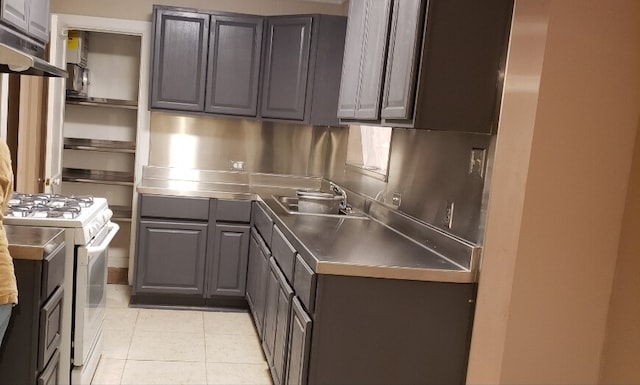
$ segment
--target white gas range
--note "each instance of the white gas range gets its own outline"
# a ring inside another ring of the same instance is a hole
[[[63,305],[63,322],[61,333],[59,384],[89,384],[97,366],[102,350],[102,332],[105,315],[108,246],[119,229],[117,224],[110,222],[112,213],[105,198],[85,196],[66,196],[46,194],[27,194],[13,193],[3,223],[18,226],[56,227],[65,229],[66,254]]]

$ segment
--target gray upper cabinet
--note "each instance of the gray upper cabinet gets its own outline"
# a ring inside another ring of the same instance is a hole
[[[350,3],[349,16],[349,23],[344,56],[338,113],[339,117],[344,119],[375,120],[379,119],[380,98],[387,47],[387,38],[391,8],[391,0],[355,0]]]
[[[227,296],[244,297],[246,288],[249,238],[250,229],[249,225],[221,224],[215,224],[214,239],[210,242],[213,254],[209,280],[208,297],[215,295]]]
[[[413,118],[407,122],[407,126],[427,129],[484,133],[492,133],[497,130],[498,118],[502,88],[502,76],[505,67],[511,17],[513,9],[513,0],[496,0],[482,3],[472,0],[429,0],[427,4],[425,28],[423,34],[422,52],[420,57]],[[405,122],[388,119],[387,123],[401,125]]]
[[[265,55],[263,63],[261,117],[269,119],[287,120],[316,125],[335,126],[339,124],[336,114],[340,84],[340,78],[347,21],[345,17],[325,15],[279,16],[269,18],[265,35]]]
[[[303,121],[305,113],[305,104],[309,66],[309,60],[311,37],[312,17],[286,17],[270,17],[267,23],[263,88],[262,95],[262,117]]]
[[[384,76],[384,71],[387,43],[387,37],[391,7],[391,0],[367,0],[367,16],[365,24],[365,34],[362,46],[362,56],[361,71],[358,96],[356,110],[356,119],[369,120],[375,120],[379,118],[380,101],[381,89]]]
[[[47,43],[49,39],[50,0],[2,0],[0,10],[0,21],[29,36],[43,43]]]
[[[148,294],[159,293],[163,294],[204,295],[204,272],[206,253],[207,231],[207,223],[196,223],[172,221],[159,221],[143,220],[139,222],[138,235],[137,264],[135,289],[137,293]]]
[[[337,116],[340,118],[355,119],[356,106],[360,80],[360,69],[362,54],[362,45],[364,37],[364,28],[366,16],[366,1],[350,1],[349,8],[349,14],[345,42],[345,46],[341,79],[338,110]]]
[[[488,2],[471,0],[393,0],[393,10],[387,14],[390,1],[354,0],[350,3],[349,21],[354,27],[349,29],[346,41],[354,43],[345,49],[345,55],[338,115],[345,122],[359,121],[390,126],[481,133],[491,133],[496,131],[502,84],[501,74],[504,70],[513,4],[513,0],[499,0]],[[384,81],[379,81],[379,73],[384,73]],[[358,76],[354,75],[359,62]],[[388,41],[388,50],[383,46]]]
[[[206,14],[154,8],[154,24],[153,67],[151,79],[151,96],[150,107],[156,108],[192,111],[203,111],[205,103],[205,82],[207,59],[206,53],[208,44],[210,16]]]
[[[30,7],[28,33],[44,42],[48,42],[49,38],[50,0],[30,0]]]
[[[386,74],[381,113],[381,118],[406,119],[412,118],[417,66],[420,51],[421,35],[424,18],[424,2],[419,0],[394,1],[392,17]]]
[[[207,80],[205,112],[231,115],[250,116],[256,116],[261,55],[262,49],[263,17],[243,16],[232,16],[212,15],[209,42]]]
[[[319,15],[296,15],[263,17],[251,15],[210,12],[163,6],[154,6],[154,28],[150,101],[151,108],[198,112],[230,116],[253,117],[318,125],[336,126],[340,124],[336,115],[347,18],[341,16]]]
[[[0,16],[1,19],[4,23],[9,24],[24,32],[28,32],[29,28],[28,24],[29,0],[2,0]]]

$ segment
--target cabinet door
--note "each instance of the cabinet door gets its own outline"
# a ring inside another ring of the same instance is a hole
[[[247,277],[247,301],[251,309],[259,336],[263,336],[264,313],[265,303],[266,281],[267,276],[268,262],[267,256],[262,248],[266,247],[260,245],[264,243],[254,229],[250,238],[248,270]]]
[[[209,33],[209,15],[160,9],[156,11],[154,22],[153,69],[151,83],[151,107],[169,109],[193,111],[203,111],[205,102],[205,81],[207,57],[207,49]]]
[[[215,236],[210,248],[212,248],[212,264],[209,274],[208,292],[207,298],[215,295],[245,297],[246,285],[250,226],[246,225],[225,225],[217,224],[215,227]]]
[[[207,223],[167,222],[141,220],[139,224],[137,258],[136,287],[137,293],[153,293],[199,295],[204,295],[204,270],[206,253]]]
[[[415,97],[415,89],[417,78],[417,72],[422,36],[424,17],[424,0],[395,0],[393,6],[393,13],[390,32],[389,47],[381,113],[381,118],[400,119],[412,119]]]
[[[212,14],[209,43],[209,54],[207,76],[207,93],[205,111],[213,113],[248,116],[256,116],[257,110],[258,87],[262,42],[263,18],[259,17],[221,16]]]
[[[273,371],[276,384],[285,384],[286,363],[288,355],[288,345],[289,327],[291,303],[294,294],[293,290],[287,283],[285,276],[277,267],[274,260],[272,260],[273,268],[278,281],[278,297],[276,311],[276,323],[273,356]]]
[[[52,358],[47,365],[47,366],[38,377],[37,385],[59,385],[58,377],[59,378],[58,372],[60,371],[60,354],[59,350],[56,350]]]
[[[264,318],[262,342],[263,349],[268,363],[271,367],[273,364],[273,355],[275,342],[277,319],[277,313],[279,293],[279,284],[272,264],[273,258],[270,258],[268,265],[266,280]]]
[[[28,32],[29,28],[28,23],[28,7],[29,3],[28,0],[2,0],[0,14],[1,21],[12,25],[23,32]]]
[[[367,0],[366,4],[367,10],[363,45],[363,53],[361,65],[358,98],[355,115],[356,119],[371,120],[375,120],[379,119],[381,93],[384,67],[386,55],[387,41],[390,13],[391,0]]]
[[[50,0],[30,0],[29,26],[28,27],[29,34],[41,41],[45,42],[49,41],[50,6]]]
[[[312,320],[306,313],[297,297],[294,297],[292,303],[289,342],[289,356],[287,368],[286,385],[303,385],[307,384],[307,377],[308,361],[311,338],[311,332]]]
[[[341,78],[338,109],[337,116],[341,118],[354,119],[356,110],[358,92],[360,80],[360,68],[363,49],[362,45],[364,37],[364,28],[366,16],[366,1],[350,0],[347,27],[342,72]]]
[[[269,19],[267,23],[265,60],[263,76],[264,80],[262,94],[261,117],[296,120],[303,120],[305,116],[305,108],[309,63],[310,46],[311,38],[312,17],[275,17]]]

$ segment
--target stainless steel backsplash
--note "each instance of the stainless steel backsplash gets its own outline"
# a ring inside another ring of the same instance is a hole
[[[401,195],[399,211],[476,244],[481,244],[484,233],[488,181],[490,176],[492,148],[496,136],[408,129],[393,129],[388,178],[386,182],[361,173],[354,167],[346,167],[348,128],[320,127],[242,119],[215,118],[202,115],[181,115],[154,111],[151,116],[149,165],[157,166],[229,171],[231,161],[243,161],[247,172],[319,177],[325,177],[351,190],[392,207],[393,193]],[[476,172],[470,172],[471,154],[473,149],[485,152],[485,164],[482,177]],[[452,227],[448,227],[447,212],[453,203]]]
[[[231,161],[244,161],[244,172],[265,173],[324,177],[328,140],[328,132],[326,128],[292,124],[275,123],[255,120],[212,117],[201,115],[184,115],[160,112],[152,112],[150,124],[150,143],[149,166],[190,168],[208,170],[230,170]]]

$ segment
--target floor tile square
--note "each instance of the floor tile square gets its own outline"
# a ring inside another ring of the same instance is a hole
[[[205,348],[204,333],[163,332],[157,331],[145,331],[136,329],[128,355],[128,359],[133,360],[177,361],[200,362],[205,362]]]
[[[251,315],[246,312],[203,312],[205,334],[229,334],[255,336],[257,335]]]
[[[140,309],[135,330],[174,332],[189,332],[194,333],[198,332],[202,333],[204,329],[203,324],[203,316],[201,311],[166,310],[160,309]]]
[[[111,308],[107,307],[106,312],[104,326],[105,329],[120,330],[129,330],[133,331],[138,317],[139,310],[131,308]]]
[[[143,384],[147,385],[188,384],[206,384],[206,368],[205,363],[183,362],[161,362],[145,361],[127,360],[123,374],[121,384],[126,385],[138,385]]]
[[[212,363],[210,362],[206,364],[207,374],[207,382],[209,385],[220,384],[234,384],[243,385],[247,384],[264,385],[271,385],[272,381],[267,364],[242,364],[220,363]]]
[[[131,291],[131,287],[127,285],[109,284],[107,286],[107,307],[118,308],[124,308],[128,307]]]
[[[206,343],[206,362],[231,363],[265,363],[265,359],[258,338],[254,336],[215,334],[205,335]]]
[[[103,356],[100,360],[93,378],[91,382],[92,385],[120,385],[121,380],[126,361],[122,359],[115,359],[107,358]]]
[[[103,332],[103,337],[104,343],[102,355],[104,357],[114,359],[126,359],[128,354],[134,332],[133,329],[129,330],[106,329],[106,327]]]

